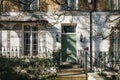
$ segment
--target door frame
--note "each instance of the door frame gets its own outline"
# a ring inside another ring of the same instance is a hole
[[[77,36],[76,31],[77,23],[62,23],[61,26],[61,42],[62,40],[62,35],[65,34],[75,34],[76,36],[76,40],[75,38],[76,42],[76,47],[75,45],[76,53],[76,60],[77,58]],[[74,31],[73,32],[69,32],[68,30],[68,32],[64,32],[63,29],[65,26],[68,27],[74,27]],[[62,58],[63,56],[62,57],[63,52],[61,55],[61,62],[63,62]],[[61,49],[62,47],[62,41],[61,43]]]

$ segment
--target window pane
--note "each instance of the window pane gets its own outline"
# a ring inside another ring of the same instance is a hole
[[[24,3],[19,5],[21,5],[21,10],[39,10],[39,0],[23,0],[20,2]]]
[[[24,55],[29,55],[30,53],[29,49],[28,51],[24,51]]]
[[[25,26],[24,29],[26,31],[30,31],[30,26]]]
[[[33,39],[32,43],[33,41],[33,44],[37,44],[38,43],[37,39]]]
[[[25,30],[24,35],[24,49],[25,55],[29,55],[27,54],[31,55],[29,54],[36,55],[37,55],[38,51],[38,32],[37,34],[38,27],[25,26],[24,29]]]
[[[37,33],[32,33],[32,36],[35,40],[38,36]]]
[[[37,45],[33,45],[33,51],[34,51],[38,50],[38,46]]]
[[[38,31],[38,27],[32,27],[32,31]]]
[[[66,33],[74,33],[75,31],[75,27],[71,26],[64,26],[63,29],[63,31],[61,32]]]
[[[67,4],[62,4],[61,6],[61,10],[67,10]]]
[[[38,53],[38,51],[33,51],[33,55],[37,55]]]
[[[111,0],[110,6],[111,4],[111,10],[120,10],[120,0]]]
[[[70,10],[75,10],[76,8],[76,0],[70,0],[69,6],[70,8]]]
[[[75,10],[76,8],[76,0],[65,0],[68,2],[65,2],[65,3],[61,5],[61,10]]]
[[[24,46],[26,51],[30,50],[30,45],[26,45]]]
[[[30,38],[30,33],[24,33],[25,38]]]
[[[30,39],[25,39],[25,44],[30,44]]]

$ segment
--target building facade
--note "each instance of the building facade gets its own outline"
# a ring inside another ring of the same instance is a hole
[[[90,26],[92,23],[92,50],[93,56],[97,56],[102,53],[106,53],[106,54],[110,51],[111,47],[111,45],[114,45],[114,50],[120,51],[119,50],[119,38],[113,40],[113,38],[108,37],[111,33],[113,27],[118,27],[120,22],[120,12],[119,14],[120,7],[119,2],[120,4],[120,0],[96,0],[98,1],[90,0],[30,0],[0,0],[1,4],[0,9],[1,13],[0,14],[0,51],[1,55],[10,56],[19,56],[17,57],[26,56],[31,56],[48,57],[52,56],[53,51],[56,50],[61,49],[61,58],[63,62],[79,62],[81,61],[83,56],[84,50],[87,46],[90,50],[90,33],[91,29]],[[115,35],[116,34],[118,38],[119,36],[119,27],[114,34]],[[89,20],[92,19],[92,22]]]

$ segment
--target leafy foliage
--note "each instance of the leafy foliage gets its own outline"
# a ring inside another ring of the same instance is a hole
[[[53,51],[53,60],[52,58],[54,65],[59,66],[60,65],[60,61],[61,51],[60,49]]]
[[[53,64],[51,59],[47,58],[40,58],[42,59],[38,58],[12,58],[0,57],[0,78],[1,80],[47,80],[47,79],[48,78],[49,78],[48,80],[52,79],[52,80],[55,80],[56,74],[57,73],[54,73],[51,71],[50,70],[51,67],[53,67]],[[42,75],[47,75],[47,76],[46,79],[41,79],[43,78],[42,77],[44,78],[44,76]],[[53,79],[51,78],[55,78]]]
[[[118,80],[118,75],[116,75],[112,74],[112,75],[104,73],[105,72],[101,72],[97,74],[105,80]]]

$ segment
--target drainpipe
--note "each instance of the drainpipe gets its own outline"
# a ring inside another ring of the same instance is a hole
[[[92,57],[92,11],[90,11],[90,71],[92,71],[92,60],[93,62]]]
[[[93,31],[92,25],[93,27],[92,22],[93,24],[92,19],[92,13],[96,11],[97,9],[97,4],[98,0],[92,0],[93,8],[94,9],[90,10],[90,70],[92,73],[93,69],[93,65],[92,67],[93,63],[93,59],[92,61],[93,54],[92,47],[92,36],[93,34],[92,29]]]
[[[93,36],[92,29],[93,31],[92,25],[93,27],[92,22],[92,14],[95,10],[96,12],[97,6],[97,0],[92,0],[93,8],[94,9],[90,10],[90,69],[91,73],[93,69],[92,63],[93,65],[93,61],[92,58],[93,54],[92,51],[93,53],[92,48],[92,34]]]

